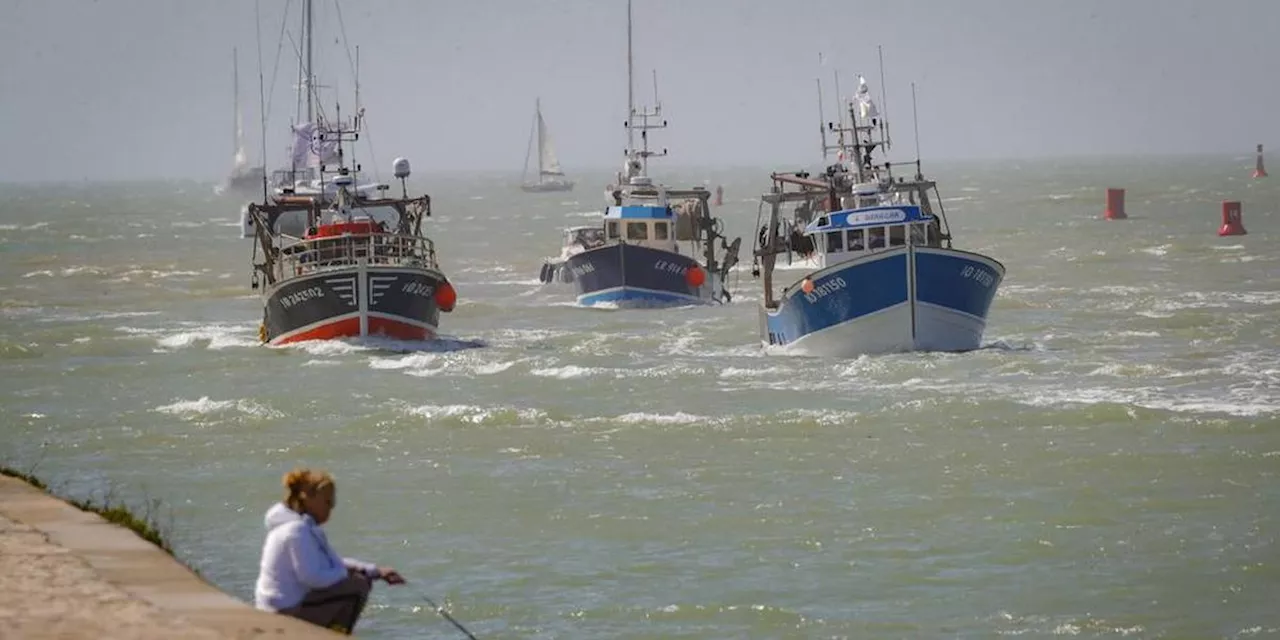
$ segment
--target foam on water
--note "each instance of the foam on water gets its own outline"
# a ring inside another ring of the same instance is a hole
[[[235,412],[259,418],[279,418],[285,415],[281,412],[250,400],[212,400],[207,396],[203,396],[195,400],[181,400],[155,408],[156,412],[174,415],[188,420],[207,415],[229,412]]]

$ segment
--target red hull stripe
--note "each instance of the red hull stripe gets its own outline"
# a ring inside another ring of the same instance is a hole
[[[281,345],[305,341],[355,337],[360,337],[360,323],[358,317],[343,319],[316,327],[307,331],[291,335],[271,342],[272,345]],[[425,340],[435,338],[434,333],[427,328],[387,318],[368,317],[369,335],[385,337],[402,340]]]

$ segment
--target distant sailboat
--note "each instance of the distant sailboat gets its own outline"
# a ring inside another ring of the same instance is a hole
[[[574,183],[567,179],[560,165],[548,130],[540,110],[540,100],[536,100],[534,118],[522,176],[522,190],[529,192],[548,192],[571,191]],[[529,158],[532,153],[535,136],[537,145],[538,171],[536,181],[529,181]]]
[[[251,194],[260,192],[263,187],[263,183],[265,172],[262,166],[250,167],[248,160],[244,143],[242,115],[239,102],[238,65],[238,53],[233,47],[233,85],[234,129],[233,134],[234,144],[233,167],[231,172],[226,181],[225,190],[243,194]]]

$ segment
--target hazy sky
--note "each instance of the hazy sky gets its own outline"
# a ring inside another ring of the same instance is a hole
[[[1279,0],[807,0],[634,0],[637,95],[651,103],[654,68],[670,129],[653,134],[655,142],[672,150],[667,165],[786,165],[819,161],[815,78],[822,77],[827,119],[833,118],[832,72],[838,70],[846,97],[862,72],[880,94],[875,45],[884,47],[896,157],[912,156],[910,82],[916,81],[925,160],[1125,153],[1250,152],[1254,143],[1280,143]],[[255,26],[261,24],[264,72],[269,83],[287,3],[295,42],[301,0],[260,0],[261,22],[251,0],[0,0],[0,180],[184,177],[219,179],[230,169],[232,150],[232,47],[239,47],[241,98],[252,158],[261,156]],[[535,100],[538,95],[566,170],[619,166],[625,144],[625,0],[342,0],[340,6],[349,44],[360,47],[362,97],[379,166],[405,154],[418,169],[521,169]],[[331,89],[325,102],[352,106],[352,78],[333,0],[315,0],[318,75]],[[298,60],[286,38],[273,93],[267,136],[268,165],[283,164]]]

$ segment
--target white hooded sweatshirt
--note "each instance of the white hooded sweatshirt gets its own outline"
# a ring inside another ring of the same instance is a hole
[[[265,518],[265,526],[268,532],[265,540],[255,592],[256,608],[272,612],[297,606],[310,590],[329,587],[346,578],[350,569],[356,569],[372,579],[377,576],[377,565],[341,557],[332,549],[322,528],[308,515],[300,515],[281,502],[268,509]]]

